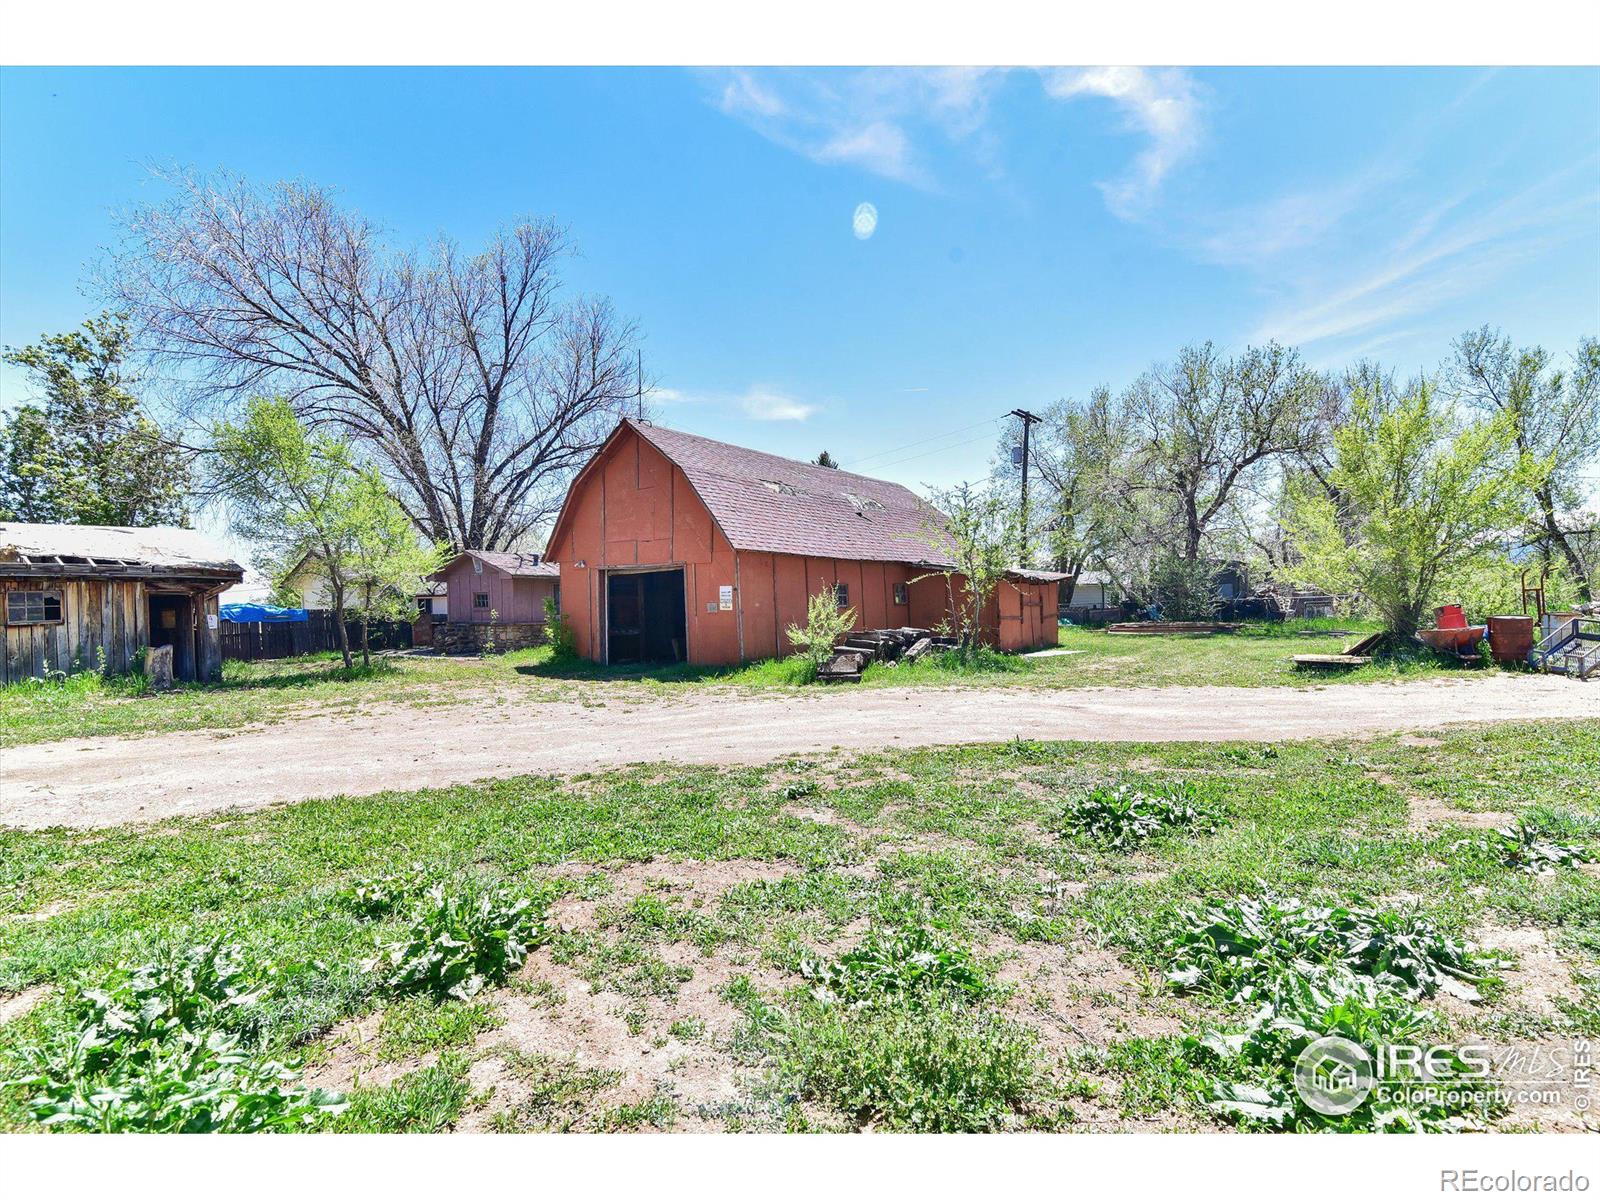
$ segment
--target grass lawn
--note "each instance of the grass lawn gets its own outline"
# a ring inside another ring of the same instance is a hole
[[[554,662],[546,648],[483,659],[401,655],[377,659],[370,668],[342,669],[335,654],[260,663],[227,662],[221,683],[181,685],[163,696],[143,694],[143,679],[80,675],[61,685],[15,685],[0,689],[0,747],[73,737],[146,734],[193,729],[225,729],[328,712],[349,714],[383,704],[432,705],[479,701],[489,692],[504,700],[586,700],[598,685],[617,690],[626,698],[668,697],[695,686],[758,690],[837,685],[800,684],[804,672],[793,660],[766,660],[739,667],[610,667],[583,661]],[[1295,653],[1332,653],[1349,639],[1324,633],[1329,628],[1362,628],[1325,621],[1250,625],[1231,635],[1132,637],[1079,628],[1062,629],[1059,646],[1072,654],[1038,658],[994,655],[978,670],[926,662],[907,666],[871,665],[857,687],[1016,686],[1051,688],[1110,686],[1313,686],[1330,682],[1375,682],[1461,670],[1430,658],[1399,664],[1379,664],[1336,675],[1298,671],[1290,660]]]
[[[787,761],[764,768],[643,768],[565,780],[531,777],[94,832],[0,832],[0,1078],[33,1080],[0,1090],[0,1128],[29,1129],[50,1106],[106,1128],[163,1124],[190,1077],[252,1097],[238,1112],[278,1113],[297,1127],[351,1131],[488,1130],[1173,1129],[1323,1127],[1285,1088],[1295,1046],[1250,1022],[1267,997],[1312,1030],[1351,1020],[1373,1036],[1480,1040],[1497,1047],[1550,1046],[1600,1034],[1600,880],[1581,859],[1600,847],[1600,729],[1574,722],[1339,743],[1106,745],[1038,742]],[[1507,1128],[1572,1128],[1572,1112],[1487,1101],[1476,1106],[1382,1118],[1439,1127],[1463,1118]],[[81,1033],[135,996],[172,1015],[150,1042],[85,1053]],[[130,982],[126,970],[213,940],[238,947],[220,966],[214,954]],[[1273,936],[1244,958],[1217,932],[1253,923]],[[1510,843],[1492,828],[1523,816],[1529,837]]]

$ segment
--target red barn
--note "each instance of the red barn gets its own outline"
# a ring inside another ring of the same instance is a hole
[[[791,460],[630,419],[622,421],[575,479],[551,535],[546,560],[560,563],[562,613],[575,631],[578,653],[600,662],[657,661],[728,664],[792,653],[785,628],[805,622],[808,596],[832,588],[841,606],[855,609],[857,628],[936,627],[947,617],[949,550],[937,512],[899,484]],[[1056,574],[1017,571],[1008,576],[983,618],[990,642],[1012,650],[1056,643]]]

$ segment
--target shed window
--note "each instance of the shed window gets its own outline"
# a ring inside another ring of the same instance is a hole
[[[848,585],[837,582],[834,589],[836,603],[836,607],[840,610],[846,609],[849,605]]]
[[[11,591],[7,593],[6,622],[13,625],[60,623],[63,619],[62,593],[58,590],[39,591]]]
[[[894,586],[893,598],[896,605],[904,606],[909,604],[909,585],[905,583],[896,583]]]
[[[489,609],[489,593],[474,593],[473,600],[473,607],[476,609]]]
[[[431,614],[432,608],[432,604],[431,599],[424,597],[416,599],[417,608],[419,613],[424,615]]]

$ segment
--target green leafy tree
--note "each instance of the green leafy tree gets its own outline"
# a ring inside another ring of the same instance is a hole
[[[374,467],[359,470],[347,485],[351,507],[348,517],[353,527],[345,569],[352,589],[347,599],[360,624],[363,665],[370,665],[370,626],[374,620],[408,621],[414,614],[414,596],[419,580],[441,567],[447,555],[446,546],[422,544],[412,522]]]
[[[0,424],[0,519],[50,523],[126,525],[187,524],[190,478],[188,454],[169,439],[145,412],[133,389],[138,382],[125,371],[130,331],[121,316],[103,313],[72,332],[47,336],[21,349],[6,349],[4,361],[24,369],[42,394],[40,403],[24,404]]]
[[[1516,433],[1504,414],[1464,424],[1437,403],[1432,385],[1419,382],[1381,398],[1362,391],[1353,397],[1348,421],[1334,433],[1334,452],[1326,487],[1299,487],[1292,496],[1289,534],[1302,559],[1296,569],[1302,578],[1333,593],[1360,593],[1377,609],[1393,642],[1412,638],[1447,580],[1497,552],[1506,529],[1515,527],[1525,510],[1524,497],[1544,472],[1529,456],[1512,457]]]
[[[1214,619],[1222,603],[1222,597],[1216,581],[1217,568],[1209,559],[1189,560],[1169,551],[1157,556],[1152,566],[1146,593],[1161,605],[1163,619],[1179,621],[1202,621]]]
[[[1575,583],[1581,600],[1592,599],[1596,564],[1587,557],[1588,542],[1583,535],[1593,520],[1574,511],[1585,499],[1584,471],[1600,457],[1600,339],[1583,338],[1569,368],[1554,365],[1542,347],[1515,348],[1510,339],[1484,327],[1457,339],[1451,381],[1458,394],[1477,410],[1506,418],[1512,432],[1512,452],[1546,462],[1549,468],[1533,484],[1530,540],[1544,551],[1546,558],[1559,560]]]
[[[977,490],[964,483],[958,487],[934,493],[933,504],[940,516],[931,522],[927,535],[930,544],[953,559],[951,568],[941,572],[946,581],[948,609],[961,656],[969,662],[974,658],[982,637],[981,616],[1012,563],[1012,558],[1020,542],[1020,509],[1000,489]]]
[[[368,630],[371,620],[408,607],[417,578],[436,568],[442,556],[439,548],[420,545],[406,515],[372,468],[358,465],[348,444],[330,434],[307,431],[286,400],[258,398],[249,402],[242,422],[221,424],[215,431],[214,485],[231,502],[233,532],[262,547],[262,565],[277,578],[283,567],[310,556],[324,573],[337,619],[339,646],[347,668],[353,663],[345,617],[351,613],[362,623],[363,661],[369,661]]]
[[[825,448],[817,457],[814,461],[814,465],[834,469],[838,468],[839,464]]]

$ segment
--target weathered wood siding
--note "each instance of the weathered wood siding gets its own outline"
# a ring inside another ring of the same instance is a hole
[[[148,611],[144,583],[137,581],[11,579],[0,581],[0,592],[58,590],[62,595],[63,617],[60,623],[36,625],[5,625],[4,684],[44,675],[45,671],[93,669],[99,665],[99,655],[103,650],[106,669],[114,673],[132,670],[139,650],[148,643]],[[0,603],[0,619],[4,619],[4,605]]]

